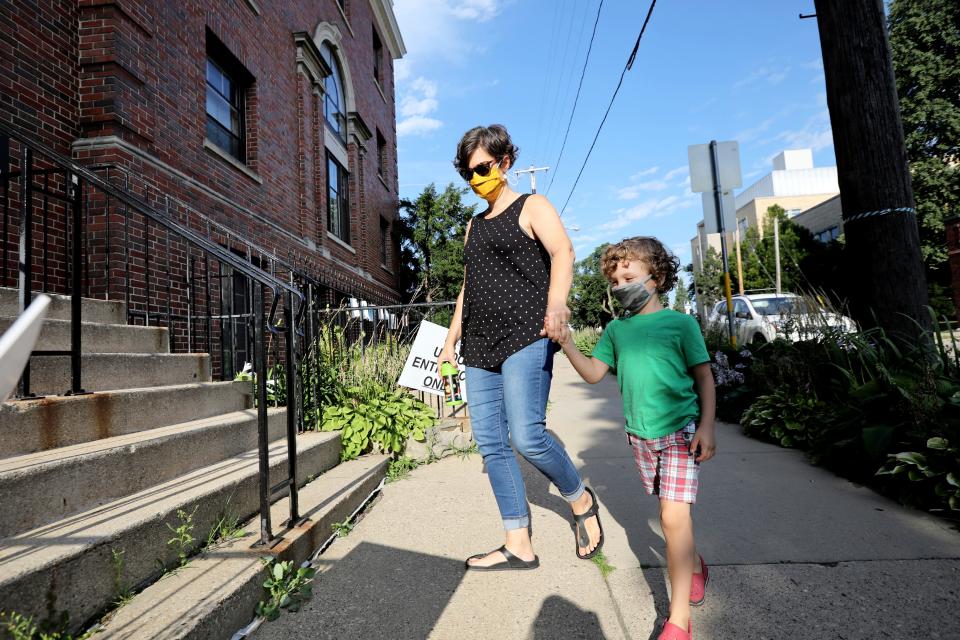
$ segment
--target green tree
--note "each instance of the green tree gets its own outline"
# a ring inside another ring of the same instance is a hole
[[[475,212],[475,205],[465,205],[462,199],[467,190],[450,184],[441,194],[434,184],[429,184],[415,200],[404,199],[400,201],[401,272],[400,276],[401,286],[407,300],[448,301],[456,299],[463,282],[463,242],[466,225]]]
[[[715,303],[724,296],[724,287],[723,268],[721,256],[712,246],[708,246],[707,250],[704,254],[702,267],[699,272],[695,272],[692,264],[686,267],[686,271],[692,274],[692,281],[688,291],[692,299],[696,301],[699,306],[702,302],[702,310],[707,314]]]
[[[780,205],[773,205],[767,209],[762,239],[756,227],[749,228],[742,238],[742,253],[744,290],[770,289],[775,287],[776,260],[774,241],[774,219],[779,220],[780,261],[781,268],[781,290],[796,293],[820,287],[820,283],[816,283],[808,279],[805,268],[811,255],[821,253],[821,247],[808,230],[792,222]],[[736,269],[731,269],[735,289],[737,288]]]
[[[589,256],[577,262],[574,267],[574,273],[571,291],[571,323],[578,327],[603,327],[615,316],[615,303],[608,294],[608,282],[601,269],[601,257],[608,244],[606,243],[594,249]]]
[[[682,313],[686,312],[686,305],[690,303],[690,298],[687,287],[681,278],[678,282],[675,292],[673,305],[673,309]]]
[[[918,217],[921,250],[926,272],[931,306],[940,314],[955,315],[950,295],[950,276],[945,238],[945,220],[960,214],[960,103],[960,5],[955,0],[894,0],[889,4],[888,21],[893,63],[912,184]]]

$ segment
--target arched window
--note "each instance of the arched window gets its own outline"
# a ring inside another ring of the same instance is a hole
[[[326,41],[321,46],[321,53],[324,59],[332,70],[332,74],[325,78],[324,114],[327,122],[340,139],[344,139],[346,134],[345,97],[342,71],[330,43]]]

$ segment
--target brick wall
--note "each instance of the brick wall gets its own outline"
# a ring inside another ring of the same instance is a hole
[[[345,17],[335,0],[298,0],[282,3],[242,0],[179,0],[161,3],[145,0],[7,0],[0,4],[0,119],[91,166],[160,207],[171,207],[196,228],[203,228],[203,217],[297,266],[342,293],[380,303],[397,301],[397,247],[391,246],[389,270],[380,265],[380,218],[394,221],[397,215],[396,147],[393,66],[388,49],[384,46],[382,92],[374,78],[373,34],[377,24],[369,0],[347,0]],[[341,34],[338,44],[348,71],[358,131],[369,129],[370,136],[347,136],[352,248],[344,247],[327,235],[326,147],[332,134],[323,117],[323,101],[316,80],[298,68],[295,32],[314,34],[323,22]],[[241,167],[205,144],[206,57],[208,33],[220,41],[252,78],[245,95],[245,161]],[[107,227],[117,230],[122,215],[105,203],[89,220],[95,235],[91,248],[93,265],[104,265],[102,280],[91,280],[96,294],[106,295],[119,285],[107,266],[120,249],[121,235],[108,239]],[[378,176],[376,132],[387,140],[387,176]],[[223,245],[236,242],[222,232],[217,240]]]

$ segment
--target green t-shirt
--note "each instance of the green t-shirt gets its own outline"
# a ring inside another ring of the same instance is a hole
[[[670,309],[613,320],[607,325],[592,355],[615,370],[623,401],[627,431],[643,439],[652,439],[675,432],[700,416],[699,400],[689,368],[710,360],[698,323],[693,317]]]

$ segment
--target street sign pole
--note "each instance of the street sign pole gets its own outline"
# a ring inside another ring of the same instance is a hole
[[[727,304],[727,311],[730,343],[733,348],[737,348],[737,339],[733,314],[733,309],[726,237],[726,231],[724,223],[722,188],[720,181],[719,163],[717,155],[717,141],[710,141],[710,158],[713,177],[713,186],[717,220],[717,226],[720,234],[725,296]]]

